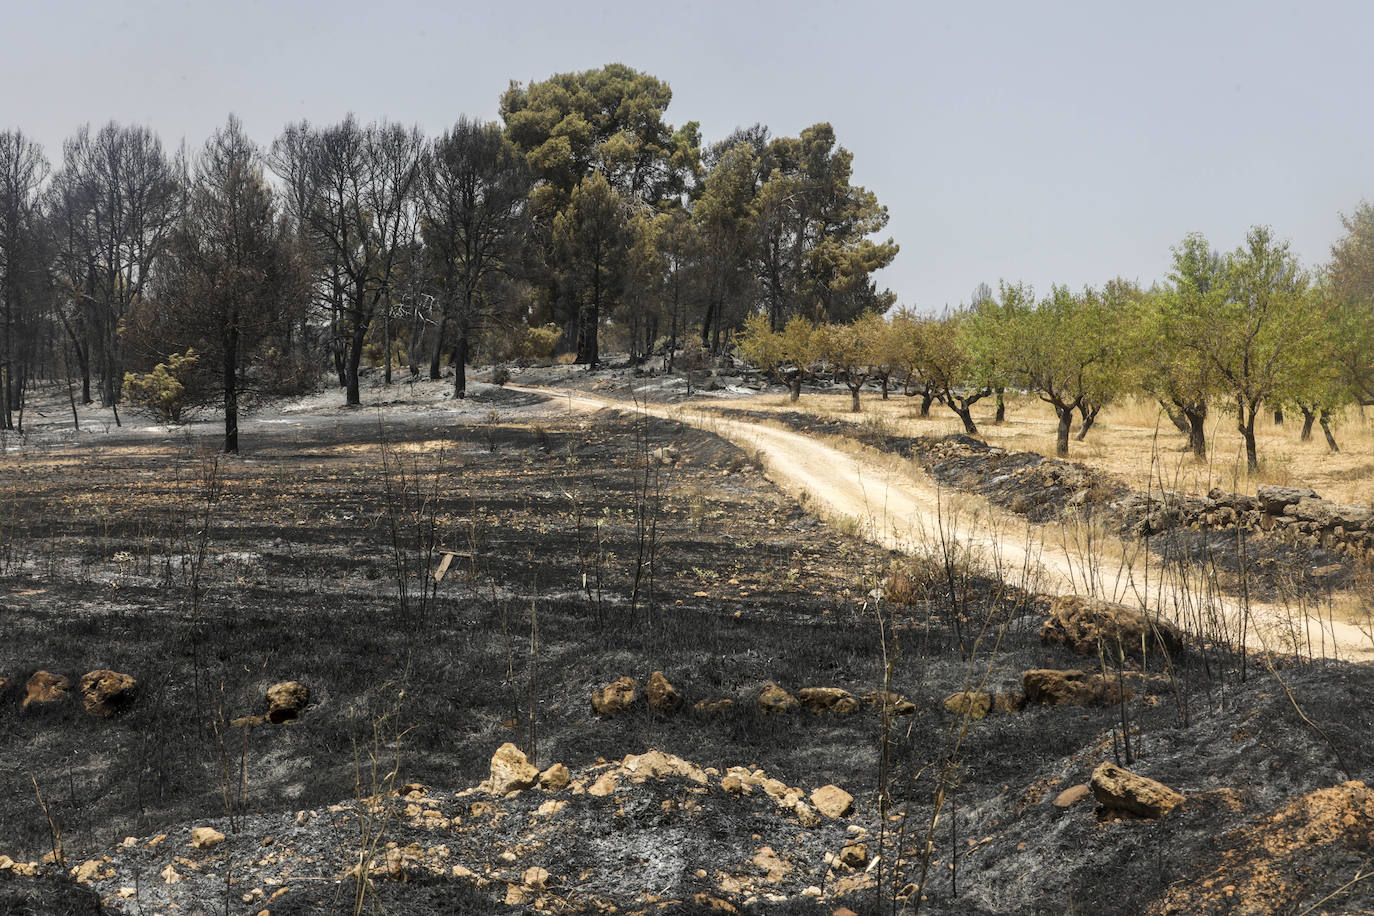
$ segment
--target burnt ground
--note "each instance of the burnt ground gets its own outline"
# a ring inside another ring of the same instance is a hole
[[[1150,512],[1158,512],[1164,500],[1158,491],[1152,494],[1134,491],[1116,476],[1066,460],[1047,458],[1037,453],[1005,450],[964,434],[912,437],[891,435],[878,428],[794,411],[765,412],[722,407],[721,415],[782,424],[794,430],[853,439],[875,450],[913,460],[943,486],[981,496],[998,507],[1038,523],[1080,519],[1102,524],[1113,536],[1134,542],[1143,534]],[[1311,546],[1249,528],[1239,540],[1236,530],[1199,528],[1174,523],[1149,532],[1147,547],[1167,565],[1208,568],[1218,586],[1236,594],[1243,583],[1253,596],[1269,600],[1317,595],[1348,584],[1366,572],[1348,557],[1320,546]]]
[[[924,873],[923,912],[1144,912],[1175,888],[1209,880],[1246,829],[1301,794],[1374,776],[1368,670],[1337,663],[1242,659],[1212,651],[1187,654],[1124,707],[1034,707],[973,722],[945,712],[941,699],[970,685],[1015,692],[1027,667],[1096,667],[1100,662],[1039,644],[1045,601],[936,562],[895,558],[819,522],[768,483],[748,456],[707,432],[611,412],[569,420],[522,398],[497,398],[482,412],[446,419],[433,413],[256,427],[244,458],[215,459],[212,439],[130,433],[9,453],[0,478],[0,676],[11,679],[0,703],[0,852],[19,862],[42,858],[60,837],[65,864],[45,867],[46,878],[0,877],[0,912],[144,911],[174,902],[185,912],[350,913],[361,799],[413,782],[446,824],[397,813],[377,848],[417,849],[414,862],[379,874],[365,895],[364,910],[409,913],[569,911],[703,912],[720,900],[747,912],[878,912]],[[680,780],[652,781],[605,798],[524,793],[512,800],[461,792],[486,778],[491,753],[508,740],[590,783],[597,763],[657,749],[718,771],[702,793]],[[1186,808],[1158,822],[1098,823],[1090,803],[1060,810],[1048,802],[1112,758],[1191,795]],[[1304,875],[1282,873],[1284,907],[1371,908],[1374,896],[1355,876],[1371,865],[1367,836],[1311,850]],[[110,720],[87,716],[76,701],[21,712],[22,683],[39,668],[75,677],[98,667],[131,673],[141,684],[131,706]],[[838,686],[861,696],[886,685],[915,703],[915,715],[888,721],[869,708],[852,716],[764,715],[753,702],[769,680],[785,687]],[[835,783],[857,799],[852,817],[809,827],[758,794],[739,800],[720,788],[718,775],[740,765],[806,790]],[[625,674],[642,681],[661,669],[692,703],[730,697],[734,708],[711,717],[634,708],[619,717],[592,715],[590,691]],[[856,828],[876,835],[884,822],[904,843],[875,874],[826,867]],[[287,678],[309,685],[312,702],[297,723],[238,727],[231,720],[262,709],[265,687]],[[760,874],[753,858],[764,844],[790,858],[792,874],[766,889],[728,884],[720,875]],[[185,832],[204,823],[230,834],[221,862],[186,866]],[[509,888],[530,865],[548,868],[556,893],[508,904]],[[522,829],[547,798],[567,799],[557,832],[532,843]],[[875,597],[896,564],[906,584],[900,604]],[[63,879],[75,865],[110,858],[84,886]],[[437,587],[430,576],[445,550],[458,554]],[[177,884],[159,876],[169,862],[187,876]],[[418,865],[442,845],[442,870]]]

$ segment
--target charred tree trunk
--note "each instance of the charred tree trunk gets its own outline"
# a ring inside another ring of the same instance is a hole
[[[224,451],[230,454],[237,454],[239,450],[238,435],[238,405],[237,376],[239,335],[235,322],[231,326],[224,339],[223,393],[225,420]]]
[[[995,390],[996,400],[996,407],[994,419],[994,424],[999,425],[1005,422],[1005,389],[1000,387]]]
[[[453,394],[454,398],[461,399],[466,398],[466,365],[468,354],[468,337],[466,328],[460,325],[453,353],[454,387]]]
[[[1190,433],[1191,429],[1190,421],[1187,415],[1187,410],[1185,406],[1176,402],[1177,410],[1167,402],[1160,400],[1159,404],[1173,425],[1182,433],[1186,435]]]
[[[1244,399],[1238,397],[1239,418],[1238,429],[1244,440],[1246,449],[1247,469],[1250,473],[1255,473],[1258,469],[1257,447],[1254,430],[1258,412],[1256,404],[1247,405]]]
[[[1312,430],[1317,418],[1317,412],[1314,408],[1300,404],[1300,409],[1303,416],[1303,423],[1300,435],[1300,440],[1306,442],[1312,440]]]
[[[1185,409],[1184,414],[1189,427],[1188,432],[1191,451],[1197,460],[1202,461],[1206,459],[1207,453],[1205,423],[1207,415],[1206,405],[1202,404],[1199,408]]]

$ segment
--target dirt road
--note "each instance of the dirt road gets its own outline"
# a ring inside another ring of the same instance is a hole
[[[715,433],[761,458],[770,479],[817,513],[839,523],[855,524],[868,539],[906,553],[933,551],[942,558],[949,550],[958,561],[986,570],[1009,583],[1042,594],[1088,594],[1146,609],[1183,627],[1212,634],[1223,627],[1234,643],[1242,638],[1252,648],[1374,662],[1374,640],[1357,626],[1330,617],[1319,604],[1306,607],[1250,603],[1248,615],[1240,599],[1207,588],[1201,575],[1186,580],[1166,571],[1143,550],[1128,558],[1070,542],[1061,528],[1036,525],[997,509],[980,497],[941,489],[916,465],[858,450],[844,450],[810,436],[762,424],[731,420],[699,407],[640,404],[574,391],[508,385],[511,389],[544,396],[575,411],[589,412],[607,408],[642,411],[657,417],[677,420]]]

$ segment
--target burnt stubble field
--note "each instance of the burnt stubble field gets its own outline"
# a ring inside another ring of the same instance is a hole
[[[93,441],[33,443],[7,453],[0,490],[3,704],[0,708],[0,851],[44,875],[0,878],[0,911],[149,912],[172,901],[184,912],[836,912],[1231,912],[1244,876],[1228,858],[1295,797],[1373,775],[1366,671],[1340,663],[1244,659],[1214,650],[1110,660],[1040,643],[1048,600],[984,575],[952,555],[894,556],[815,516],[767,481],[756,458],[705,431],[623,410],[569,416],[529,396],[489,389],[465,412],[358,412],[255,425],[241,459],[216,456],[212,438],[118,431]],[[163,833],[189,857],[183,833],[202,823],[280,850],[319,813],[415,793],[438,793],[461,814],[422,828],[419,812],[379,822],[288,880],[262,883],[262,865],[168,864],[215,875],[182,896],[151,858]],[[522,846],[511,831],[554,793],[460,794],[488,777],[493,752],[510,741],[540,769],[563,762],[584,789],[602,763],[657,750],[711,770],[698,800],[669,781],[624,786],[608,798],[574,792],[557,838]],[[1331,912],[1364,906],[1374,804],[1356,792],[1324,837],[1242,858],[1277,909],[1299,911],[1329,897]],[[1188,803],[1163,820],[1100,821],[1091,804],[1050,804],[1104,761],[1117,761],[1188,794]],[[759,794],[728,792],[713,778],[740,765],[804,790],[835,784],[854,796],[853,814],[809,827]],[[40,669],[75,679],[98,668],[131,674],[139,683],[128,703],[108,719],[87,714],[79,700],[22,706],[25,682]],[[1020,707],[1023,671],[1038,668],[1099,670],[1138,685],[1126,703]],[[911,703],[902,716],[877,701],[850,715],[764,712],[755,700],[770,682],[792,692],[819,685],[866,697],[887,689]],[[681,692],[681,710],[593,714],[591,692],[625,675],[642,684],[658,670]],[[268,686],[285,680],[307,685],[310,704],[288,724],[256,723]],[[399,849],[444,847],[444,868],[384,867],[388,841]],[[965,689],[1011,698],[984,718],[949,709],[944,699]],[[678,851],[653,871],[643,850],[606,843],[618,834]],[[840,863],[839,852],[857,836],[868,839],[864,864]],[[785,873],[771,872],[763,847],[785,850]],[[92,859],[98,866],[78,886],[68,878]],[[516,892],[533,865],[551,874]]]

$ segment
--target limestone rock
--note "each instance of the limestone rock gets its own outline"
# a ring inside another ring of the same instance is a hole
[[[849,843],[841,849],[840,860],[843,864],[852,868],[860,868],[867,864],[868,856],[866,845],[862,843]]]
[[[570,771],[563,763],[556,763],[551,766],[541,773],[539,777],[539,785],[546,790],[556,792],[567,786],[570,781]]]
[[[1091,788],[1086,784],[1078,784],[1060,792],[1052,802],[1053,806],[1060,809],[1065,809],[1092,795]]]
[[[696,703],[693,708],[693,712],[698,715],[710,717],[723,715],[732,711],[734,707],[733,699],[725,698],[713,700],[705,699]]]
[[[1286,487],[1270,485],[1260,485],[1257,490],[1257,497],[1261,508],[1264,512],[1276,515],[1283,514],[1284,509],[1290,505],[1294,505],[1304,498],[1313,499],[1319,498],[1316,492],[1306,488]]]
[[[680,708],[682,701],[680,693],[667,679],[662,671],[654,671],[646,683],[646,696],[650,707],[663,713],[671,713]]]
[[[490,776],[491,792],[495,795],[501,796],[510,792],[531,788],[538,783],[540,776],[538,769],[529,763],[525,754],[514,744],[507,742],[500,747],[493,756],[490,763]]]
[[[43,670],[38,670],[26,682],[26,694],[21,707],[26,710],[31,706],[47,706],[61,702],[68,698],[73,685],[70,678]]]
[[[902,716],[913,715],[916,710],[915,704],[895,692],[880,690],[869,693],[864,697],[864,701],[875,708],[885,707],[889,715]]]
[[[630,708],[638,698],[638,685],[634,679],[625,676],[593,692],[591,702],[593,711],[596,715],[605,716],[616,715]]]
[[[604,797],[615,792],[617,785],[617,774],[613,771],[609,771],[602,774],[587,790],[587,794],[596,797]]]
[[[533,866],[525,870],[522,876],[522,881],[527,887],[544,888],[549,880],[550,874],[546,869],[537,866]]]
[[[810,796],[811,803],[817,811],[829,818],[834,819],[844,817],[852,810],[853,798],[848,792],[834,785],[826,785],[813,791]]]
[[[791,712],[799,708],[798,700],[786,691],[773,682],[768,682],[763,689],[757,701],[760,711],[766,714],[775,714]]]
[[[803,708],[817,714],[829,712],[836,715],[845,716],[856,712],[860,709],[858,700],[848,691],[834,687],[807,687],[798,691],[797,697]]]
[[[101,669],[86,673],[80,678],[79,685],[85,710],[90,714],[101,717],[108,717],[129,704],[137,687],[137,680],[130,675],[107,669]]]
[[[993,696],[993,711],[1000,713],[1010,713],[1019,711],[1025,707],[1026,698],[1023,692],[1011,692],[1009,693],[998,693]]]
[[[1119,643],[1124,651],[1139,654],[1143,646],[1151,652],[1167,649],[1171,654],[1182,649],[1181,633],[1165,621],[1150,619],[1138,611],[1127,606],[1075,595],[1055,597],[1050,613],[1041,630],[1041,642],[1066,646],[1079,654],[1097,656],[1100,642],[1113,651]]]
[[[306,686],[296,681],[284,681],[272,685],[267,691],[268,710],[267,721],[278,724],[297,719],[310,700],[310,693]]]
[[[1093,771],[1089,784],[1095,798],[1101,806],[1110,810],[1120,811],[1151,819],[1161,817],[1185,801],[1185,796],[1157,781],[1143,777],[1105,761]]]
[[[214,848],[224,842],[227,836],[212,827],[196,827],[191,832],[190,845],[198,849],[206,850]]]
[[[706,786],[708,780],[706,774],[701,768],[679,757],[656,750],[649,750],[641,755],[626,755],[621,765],[624,770],[634,776],[652,777],[660,779],[666,776],[680,776]]]
[[[958,716],[965,716],[971,719],[981,719],[987,716],[992,709],[993,699],[989,693],[974,691],[967,691],[952,694],[944,699],[942,704],[946,711]]]
[[[1030,669],[1023,673],[1023,684],[1026,701],[1055,706],[1066,705],[1093,706],[1115,704],[1134,695],[1131,687],[1121,685],[1115,677],[1088,674],[1082,670]]]

